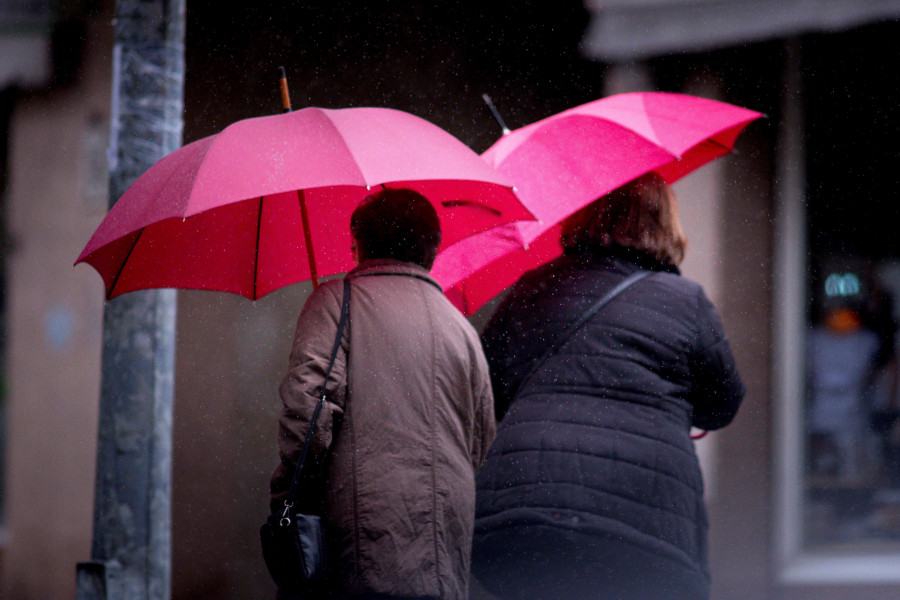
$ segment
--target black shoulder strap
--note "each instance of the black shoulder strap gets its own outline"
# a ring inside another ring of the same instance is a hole
[[[558,351],[561,346],[580,328],[613,299],[633,284],[653,274],[653,271],[639,270],[627,277],[593,304],[573,323],[556,337],[554,341],[534,363],[517,388],[515,396],[520,392],[549,358]]]
[[[340,347],[342,336],[348,319],[350,299],[350,280],[345,278],[343,282],[343,296],[341,312],[336,336],[331,353],[328,367],[322,385],[320,399],[316,406],[312,415],[306,437],[297,463],[289,492],[284,502],[287,510],[292,506],[296,493],[311,441],[314,434],[319,414],[327,396],[327,383]]]

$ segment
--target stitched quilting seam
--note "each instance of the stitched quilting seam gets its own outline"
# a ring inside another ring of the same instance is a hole
[[[693,459],[695,455],[681,447],[668,441],[641,433],[601,424],[587,423],[557,419],[553,419],[551,423],[576,426],[581,426],[628,434],[662,444],[668,447],[672,448]],[[521,419],[510,425],[510,429],[515,426],[523,424],[538,424],[547,425],[548,419],[541,419],[527,420]],[[499,455],[504,453],[498,450]]]
[[[649,535],[624,523],[627,527],[642,536],[653,537],[654,540],[661,541],[672,549],[677,551],[678,555],[677,559],[687,564],[693,568],[697,568],[697,566],[689,557],[688,553],[683,549],[670,542]],[[645,549],[649,547],[647,544],[636,543],[633,541],[623,537],[618,539],[618,541],[640,548]],[[510,523],[496,526],[495,531],[501,531],[507,529],[514,529],[520,526],[515,523]],[[564,527],[561,525],[554,525],[557,527]],[[705,575],[709,576],[704,570]],[[566,529],[571,529],[566,527]]]
[[[572,454],[606,460],[619,462],[645,470],[650,471],[673,481],[697,494],[702,494],[702,489],[694,487],[675,476],[655,468],[632,461],[616,458],[606,455],[587,452],[580,450],[554,449],[543,448],[541,449],[518,449],[514,450],[498,451],[497,455],[505,457],[514,454],[529,453],[557,453]]]
[[[625,501],[640,505],[652,510],[664,513],[685,521],[693,525],[697,525],[694,520],[684,515],[667,508],[650,504],[641,500],[624,495],[605,490],[600,491],[585,485],[569,482],[562,483],[554,483],[553,486],[572,486],[588,489],[619,498]],[[528,509],[534,508],[552,510],[560,510],[559,506],[535,504],[529,504]],[[479,518],[491,516],[502,513],[506,508],[495,511],[479,511]],[[522,483],[524,484],[507,485],[500,488],[505,491],[527,486],[532,486],[532,483]],[[595,514],[590,511],[567,508],[567,510],[574,510],[588,514]]]
[[[443,597],[443,587],[440,575],[440,560],[438,544],[438,522],[436,460],[436,419],[434,402],[437,397],[437,387],[435,367],[436,351],[435,327],[430,327],[431,335],[431,362],[432,367],[431,380],[431,394],[428,400],[430,408],[431,450],[431,472],[432,494],[432,530],[434,548],[435,578],[439,597]],[[422,289],[422,297],[429,323],[435,323],[424,288]]]

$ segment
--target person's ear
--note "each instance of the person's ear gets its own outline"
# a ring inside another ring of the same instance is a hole
[[[355,265],[358,265],[365,260],[365,257],[356,238],[352,236],[351,241],[351,254]]]

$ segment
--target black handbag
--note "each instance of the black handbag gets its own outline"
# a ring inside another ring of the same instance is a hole
[[[284,501],[284,511],[272,513],[260,529],[263,556],[271,577],[280,589],[291,592],[302,592],[327,580],[327,550],[323,523],[319,516],[302,514],[292,510],[297,493],[300,478],[319,414],[327,396],[326,385],[334,364],[348,317],[350,296],[350,282],[345,278],[341,313],[336,336],[321,392],[320,399],[314,410],[287,496]]]

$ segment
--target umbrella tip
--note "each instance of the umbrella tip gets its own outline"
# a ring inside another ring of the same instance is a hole
[[[489,95],[483,92],[482,98],[488,106],[501,128],[504,136],[512,132],[506,125],[498,111],[492,101]]]

